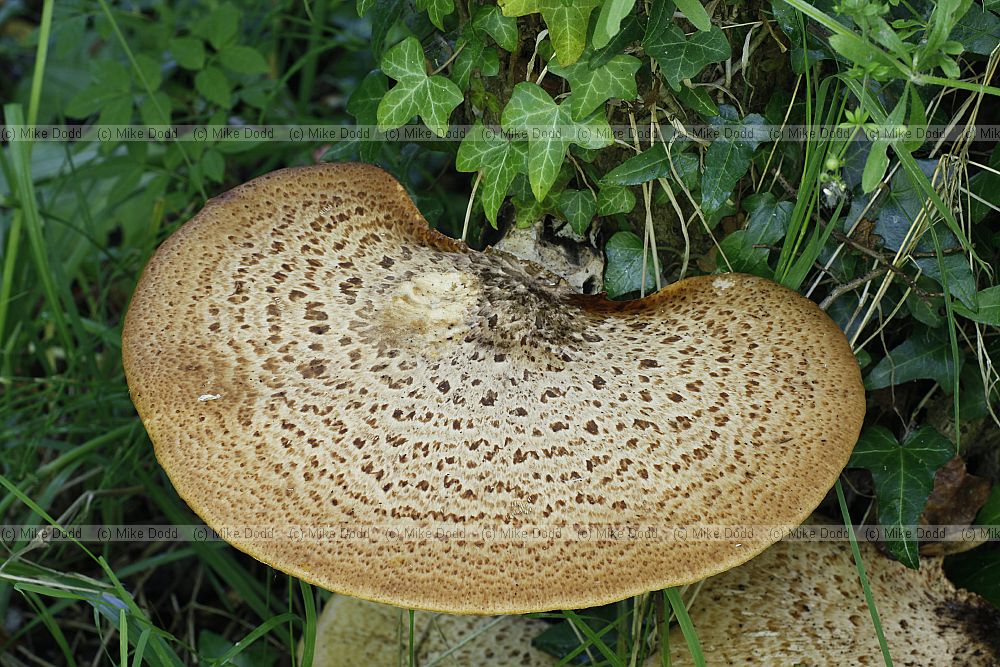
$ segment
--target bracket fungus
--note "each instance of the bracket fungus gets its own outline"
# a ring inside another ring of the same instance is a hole
[[[782,541],[745,565],[707,580],[687,610],[698,633],[700,646],[711,664],[740,665],[762,664],[777,667],[833,665],[881,665],[884,661],[848,541]],[[920,570],[912,570],[883,556],[872,544],[865,542],[859,544],[871,590],[892,659],[897,665],[928,666],[994,667],[1000,664],[1000,613],[988,601],[966,591],[956,589],[942,571],[943,558],[921,558]],[[670,630],[670,665],[685,667],[695,664],[679,628]],[[645,667],[658,667],[665,662],[659,652],[648,659]]]
[[[372,165],[344,164],[287,169],[265,175],[212,200],[158,249],[139,281],[123,327],[123,360],[130,391],[160,461],[181,497],[234,545],[269,565],[334,591],[401,606],[457,613],[492,614],[586,607],[704,578],[750,559],[810,515],[845,465],[858,436],[866,406],[859,369],[843,333],[814,303],[772,282],[738,273],[685,279],[639,301],[617,302],[576,292],[539,267],[496,253],[476,251],[431,229],[396,180]],[[676,540],[675,529],[702,525],[783,527],[726,540]]]
[[[433,665],[508,667],[554,667],[560,661],[532,646],[532,640],[550,627],[545,621],[519,616],[486,617],[415,612],[413,629],[414,667]],[[326,604],[317,622],[313,667],[386,667],[405,664],[409,666],[408,653],[410,638],[409,613],[399,608],[335,594]]]

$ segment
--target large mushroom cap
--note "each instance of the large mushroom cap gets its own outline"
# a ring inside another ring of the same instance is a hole
[[[709,665],[767,665],[775,667],[823,667],[829,665],[883,665],[883,658],[848,542],[827,541],[781,541],[745,565],[707,580],[688,611],[699,637],[700,645]],[[882,556],[871,544],[861,543],[862,556],[876,606],[894,664],[916,667],[995,667],[1000,664],[1000,614],[984,599],[956,588],[944,577],[941,558],[922,558],[918,572]],[[685,667],[695,664],[678,627],[670,631],[670,666]],[[664,662],[657,653],[646,662],[647,667],[658,667]]]
[[[461,616],[415,612],[413,629],[414,667],[422,667],[438,664],[444,667],[552,667],[558,663],[557,659],[533,647],[532,640],[549,627],[544,621],[518,616],[489,617],[475,616]],[[347,596],[334,595],[325,606],[317,624],[313,667],[396,667],[409,664],[410,627],[408,611]]]
[[[396,605],[461,613],[502,613],[592,606],[658,588],[699,580],[745,561],[782,536],[763,530],[731,540],[664,540],[671,526],[797,525],[816,507],[847,461],[863,420],[864,396],[858,367],[843,333],[812,302],[765,279],[735,274],[682,280],[645,299],[625,303],[577,294],[535,267],[491,253],[478,253],[429,229],[401,186],[377,167],[353,164],[288,169],[266,175],[216,198],[160,247],[139,282],[123,328],[123,360],[133,400],[176,490],[211,527],[225,530],[228,541],[266,563],[329,589]],[[326,527],[330,532],[281,538],[287,526]]]

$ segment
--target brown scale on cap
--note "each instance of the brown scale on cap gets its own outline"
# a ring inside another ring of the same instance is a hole
[[[781,541],[750,562],[706,581],[688,610],[705,656],[711,665],[767,665],[778,667],[842,665],[884,665],[881,652],[848,542],[827,541]],[[1000,614],[985,599],[955,588],[944,576],[941,558],[922,558],[918,572],[882,556],[871,544],[861,543],[862,555],[872,592],[894,664],[915,667],[995,667],[1000,664]],[[671,666],[685,667],[694,664],[679,627],[670,633]],[[662,657],[655,653],[645,665],[659,667]]]
[[[160,247],[139,282],[123,328],[123,358],[130,391],[162,464],[181,496],[213,527],[253,524],[333,526],[370,531],[359,539],[296,541],[230,536],[231,543],[266,563],[332,590],[392,604],[460,613],[498,613],[584,607],[703,578],[744,562],[778,538],[715,542],[614,539],[595,528],[711,524],[798,524],[818,504],[845,464],[858,436],[865,408],[859,370],[843,333],[812,302],[767,280],[736,274],[686,279],[642,300],[624,303],[577,294],[540,268],[493,253],[479,253],[430,229],[399,184],[376,167],[353,164],[288,169],[266,175],[216,198]],[[468,530],[467,539],[388,539],[384,530],[408,526]],[[476,533],[485,528],[544,528],[545,534]]]

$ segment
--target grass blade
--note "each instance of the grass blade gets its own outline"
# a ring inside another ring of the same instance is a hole
[[[867,576],[856,537],[853,531],[853,526],[840,480],[837,480],[835,487],[844,524],[847,529],[852,552],[867,604],[878,639],[884,662],[887,667],[893,666],[887,642]]]
[[[664,589],[664,594],[670,604],[686,642],[694,663],[696,667],[706,667],[705,658],[700,646],[700,642],[693,624],[689,616],[680,594],[676,588]]]

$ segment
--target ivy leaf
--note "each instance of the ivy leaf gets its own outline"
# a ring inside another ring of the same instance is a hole
[[[912,336],[895,348],[873,368],[865,379],[865,389],[874,390],[919,379],[933,379],[949,392],[952,386],[955,373],[948,336],[937,329],[928,328]]]
[[[983,546],[970,551],[952,556],[945,560],[945,570],[949,578],[956,586],[973,592],[987,599],[995,606],[1000,607],[1000,550]]]
[[[373,70],[366,75],[352,93],[347,103],[347,111],[355,118],[357,125],[368,126],[377,126],[377,114],[378,106],[388,90],[388,80],[380,70]],[[361,140],[359,144],[360,157],[365,161],[373,163],[384,144],[380,141],[367,141]]]
[[[351,94],[346,107],[348,112],[355,118],[358,125],[377,125],[377,112],[378,106],[388,89],[388,80],[380,70],[371,70]]]
[[[990,205],[1000,208],[1000,174],[989,171],[982,171],[973,175],[969,180],[969,193],[975,196],[970,203],[969,216],[971,222],[975,224],[983,220],[992,210]]]
[[[1000,11],[1000,3],[995,0],[986,0],[984,6],[987,11],[977,6],[973,6],[958,22],[947,39],[958,42],[964,46],[967,51],[988,57],[1000,40],[1000,20],[993,12]]]
[[[769,192],[748,196],[744,201],[744,207],[749,214],[746,227],[730,234],[723,239],[720,246],[734,272],[749,273],[767,278],[773,277],[773,273],[767,263],[770,252],[768,248],[754,247],[760,245],[772,245],[782,238],[786,233],[794,206],[793,202],[785,201],[779,202]]]
[[[525,141],[513,141],[497,132],[485,128],[481,123],[477,122],[473,128],[463,139],[459,147],[456,159],[456,167],[458,171],[467,172],[479,171],[482,175],[480,189],[482,193],[484,210],[492,225],[496,228],[498,211],[510,188],[511,183],[517,174],[526,172],[528,151]]]
[[[764,124],[764,119],[756,114],[749,115],[739,123],[734,123],[729,120],[736,116],[735,110],[725,105],[720,110],[724,114],[713,119],[712,124],[729,131],[733,133],[731,138],[719,138],[713,141],[706,152],[704,172],[702,178],[702,207],[708,218],[720,210],[732,193],[737,183],[748,171],[753,153],[759,144],[761,138],[755,128]]]
[[[744,207],[749,214],[748,223],[745,230],[751,243],[759,245],[772,245],[785,236],[794,208],[794,203],[790,201],[778,201],[771,193],[760,193],[746,198],[743,203]]]
[[[708,64],[727,60],[731,55],[730,46],[723,32],[717,27],[712,27],[708,32],[698,32],[688,39],[677,25],[669,23],[659,28],[654,28],[652,18],[643,40],[643,46],[647,54],[654,58],[660,67],[661,74],[667,83],[675,90],[679,90],[684,80],[693,78]]]
[[[711,118],[719,115],[719,108],[712,99],[708,91],[705,87],[696,87],[690,88],[682,85],[677,94],[678,99],[686,106],[705,118]]]
[[[941,258],[940,266],[937,257],[929,257],[919,258],[914,261],[927,277],[931,278],[943,286],[942,267],[947,275],[947,281],[950,294],[958,298],[969,309],[976,309],[976,280],[965,255],[959,253],[946,255]],[[957,242],[949,232],[945,238]],[[939,231],[939,241],[943,239]]]
[[[509,52],[513,52],[517,47],[518,32],[516,18],[504,15],[496,5],[487,5],[477,8],[472,24],[474,28],[489,35],[500,47]]]
[[[409,37],[390,49],[382,59],[382,69],[385,74],[397,81],[397,85],[388,91],[379,104],[377,112],[379,128],[384,131],[402,126],[418,114],[427,126],[441,138],[447,133],[449,115],[463,100],[462,90],[453,82],[441,75],[427,76],[422,47],[416,38]]]
[[[661,142],[630,158],[606,174],[600,181],[605,184],[623,186],[630,185],[638,185],[656,179],[669,176],[671,172],[666,149]]]
[[[514,197],[512,201],[515,207],[515,224],[517,228],[522,229],[533,226],[544,215],[546,208],[531,195],[524,198],[518,197]]]
[[[693,192],[698,188],[702,167],[698,156],[688,152],[681,152],[680,154],[673,156],[673,170],[677,171],[677,176],[684,186]]]
[[[1000,524],[1000,484],[993,486],[990,495],[985,503],[978,512],[974,522],[978,525],[991,526]]]
[[[599,216],[608,216],[618,214],[625,214],[632,211],[636,203],[636,199],[634,194],[629,188],[616,185],[604,185],[599,189],[597,199],[597,212]]]
[[[371,36],[370,40],[372,53],[376,59],[380,60],[384,55],[387,39],[391,30],[401,19],[409,19],[413,14],[412,6],[403,0],[374,0],[375,9],[371,14]]]
[[[587,663],[567,656],[580,654],[586,645],[582,639],[581,626],[589,626],[593,634],[600,633],[600,639],[607,647],[616,646],[619,639],[620,613],[613,604],[589,608],[585,615],[581,615],[572,621],[568,619],[547,626],[545,630],[536,636],[531,642],[534,647],[554,657],[551,664],[574,665]]]
[[[605,47],[615,35],[619,33],[622,20],[630,14],[636,0],[605,0],[597,19],[592,38],[593,46],[598,49]]]
[[[528,143],[528,175],[532,191],[538,201],[543,200],[556,180],[570,144],[576,143],[586,148],[601,148],[610,144],[612,140],[607,120],[599,113],[581,123],[574,123],[568,108],[569,103],[557,104],[543,88],[531,82],[520,82],[516,87],[502,114],[502,124],[505,129],[512,132],[520,130],[526,135]]]
[[[874,233],[883,239],[885,249],[895,251],[900,249],[904,243],[909,241],[910,229],[923,209],[924,195],[905,170],[900,169],[891,180],[887,200],[878,213]],[[930,180],[937,165],[937,160],[915,160],[922,171]],[[918,246],[918,250],[928,250],[927,246]]]
[[[482,36],[476,30],[467,30],[464,37],[457,43],[456,48],[461,48],[452,65],[451,78],[463,91],[469,88],[473,72],[478,69],[483,76],[495,76],[499,71],[499,60],[495,49],[487,47]]]
[[[711,28],[710,18],[700,0],[674,0],[677,7],[692,24],[700,31],[709,31]]]
[[[572,134],[574,142],[586,151],[595,151],[612,145],[614,141],[608,119],[603,110],[598,110],[588,117],[574,124]],[[572,122],[571,114],[566,112],[567,122]],[[572,105],[572,94],[567,99],[570,106]]]
[[[989,325],[1000,327],[1000,286],[995,286],[981,291],[976,295],[977,308],[973,310],[960,303],[953,304],[954,311],[958,314],[974,321]]]
[[[642,62],[633,56],[619,55],[612,58],[604,64],[592,69],[589,58],[584,58],[567,67],[550,66],[550,71],[568,81],[572,92],[571,101],[572,116],[576,120],[581,120],[593,112],[610,99],[634,100],[638,95],[636,88],[635,76]]]
[[[639,291],[643,283],[643,240],[633,233],[628,231],[615,233],[605,246],[606,266],[604,286],[609,297],[614,298],[633,292]],[[655,271],[651,247],[646,252],[645,289],[647,293],[656,289]]]
[[[624,20],[618,33],[603,47],[595,49],[590,61],[592,67],[597,67],[605,63],[613,57],[622,53],[633,43],[641,40],[647,22],[646,17],[631,14]]]
[[[561,192],[558,201],[558,208],[566,218],[575,233],[581,236],[585,235],[596,213],[597,207],[597,200],[593,192],[589,190],[578,190],[568,189]]]
[[[872,473],[878,507],[879,522],[883,528],[894,530],[901,538],[884,540],[890,551],[907,567],[915,569],[919,566],[918,546],[916,536],[916,525],[932,490],[936,471],[956,455],[952,443],[932,427],[924,426],[909,434],[901,445],[885,427],[875,426],[863,431],[847,467],[866,468]]]
[[[416,9],[423,11],[427,11],[431,21],[440,31],[445,31],[444,22],[444,18],[454,12],[455,9],[453,0],[416,0]]]
[[[599,4],[601,0],[498,0],[504,16],[516,17],[540,12],[549,32],[549,37],[560,65],[567,66],[575,63],[583,52],[586,44],[587,29],[590,15],[594,8]]]
[[[878,213],[875,229],[875,233],[882,238],[887,250],[898,250],[909,238],[911,227],[921,214],[924,202],[924,195],[905,170],[899,170],[892,179],[887,200]],[[970,309],[976,309],[976,280],[966,259],[962,253],[944,255],[941,259],[951,294],[957,297]],[[919,257],[914,260],[925,276],[932,278],[943,286],[943,278],[937,257]],[[941,248],[959,248],[959,240],[948,230],[937,229],[936,234]],[[928,233],[921,238],[915,249],[919,252],[935,252],[934,237]],[[917,159],[917,164],[929,179],[938,165],[935,160]]]

